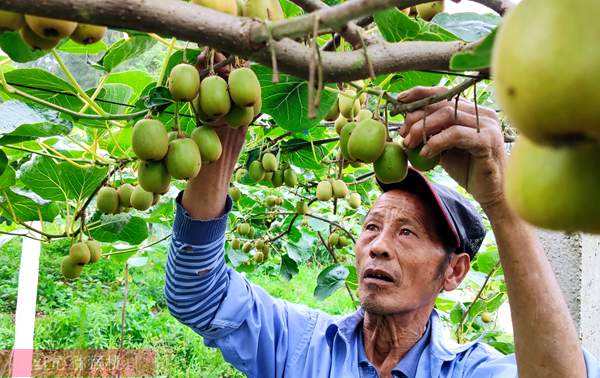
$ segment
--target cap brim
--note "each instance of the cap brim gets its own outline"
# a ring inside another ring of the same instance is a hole
[[[436,191],[431,182],[418,171],[411,167],[409,167],[407,177],[401,182],[390,184],[385,184],[377,180],[378,184],[384,192],[395,190],[402,190],[417,194],[421,196],[429,197],[431,203],[438,212],[447,227],[448,230],[455,241],[455,246],[458,251],[461,247],[460,236],[451,216]]]

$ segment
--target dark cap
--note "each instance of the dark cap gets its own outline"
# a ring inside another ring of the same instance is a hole
[[[426,199],[429,199],[436,210],[439,210],[439,214],[450,232],[455,244],[456,249],[455,252],[460,253],[464,252],[470,255],[471,261],[479,249],[484,239],[486,232],[481,218],[478,212],[470,202],[464,197],[454,190],[445,186],[435,183],[429,181],[419,172],[413,168],[409,168],[408,176],[402,182],[391,184],[384,184],[378,181],[380,186],[384,192],[397,189],[417,194]]]

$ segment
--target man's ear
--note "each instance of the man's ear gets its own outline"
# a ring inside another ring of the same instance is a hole
[[[461,283],[464,279],[468,273],[470,269],[470,256],[466,253],[462,253],[460,254],[453,254],[449,263],[444,273],[442,284],[442,288],[446,291],[450,291],[456,289]]]

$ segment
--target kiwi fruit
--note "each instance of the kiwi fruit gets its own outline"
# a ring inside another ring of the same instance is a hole
[[[222,156],[222,145],[219,137],[215,130],[209,127],[202,126],[197,128],[192,132],[191,137],[198,147],[201,157],[202,163],[208,163],[216,161]]]
[[[257,160],[256,160],[251,163],[249,167],[249,171],[248,175],[254,182],[258,182],[263,180],[265,174],[263,166],[261,161]]]
[[[277,157],[274,154],[270,153],[265,153],[262,158],[262,163],[263,169],[267,172],[275,172],[277,169],[279,165]]]
[[[354,161],[353,157],[349,153],[348,147],[348,143],[353,132],[357,125],[356,123],[350,122],[345,125],[342,129],[340,136],[340,149],[345,160],[350,161]]]
[[[376,161],[382,154],[386,143],[387,131],[385,125],[381,122],[370,119],[368,119],[358,123],[356,127],[353,129],[348,141],[347,151],[349,156],[354,160],[360,161],[366,163],[371,163]]]
[[[75,22],[31,15],[25,15],[25,21],[31,30],[40,37],[49,40],[59,40],[70,36],[75,30],[78,24]]]
[[[175,66],[171,71],[168,82],[168,87],[172,98],[176,101],[193,101],[198,95],[200,87],[200,76],[198,70],[192,65],[186,63],[182,63]]]
[[[241,168],[235,172],[235,180],[238,182],[242,182],[243,178],[247,176],[248,175],[248,171],[245,168]]]
[[[333,190],[333,194],[335,198],[345,198],[349,193],[348,187],[344,181],[338,179],[333,182],[332,187]]]
[[[153,197],[152,206],[156,205],[160,200],[161,198],[161,194],[155,193],[153,193]]]
[[[265,257],[262,251],[257,251],[254,256],[254,261],[256,264],[260,264],[264,262],[265,261]]]
[[[334,103],[334,104],[326,115],[324,120],[331,122],[335,121],[339,118],[340,114],[339,102],[337,99]]]
[[[265,203],[267,207],[271,208],[277,205],[277,197],[273,196],[274,195],[270,195],[268,196],[267,197]]]
[[[361,205],[362,200],[360,194],[355,192],[352,192],[348,198],[348,203],[352,209],[358,209]]]
[[[79,242],[72,245],[69,251],[69,256],[72,262],[76,264],[80,264],[82,265],[87,264],[90,260],[91,256],[89,248],[85,242]]]
[[[134,187],[134,186],[128,183],[125,183],[119,187],[117,191],[119,199],[119,203],[121,207],[127,208],[131,206],[131,202],[130,202],[132,191],[133,193]]]
[[[243,15],[246,17],[258,18],[264,20],[275,21],[279,21],[284,19],[284,15],[283,10],[280,5],[279,0],[246,0],[244,8]]]
[[[25,24],[25,20],[23,15],[21,14],[9,11],[0,10],[0,31],[5,31],[9,30],[16,31],[22,28]]]
[[[235,104],[232,104],[230,111],[225,115],[224,120],[226,124],[230,127],[235,129],[248,126],[254,121],[255,112],[253,107],[240,107]]]
[[[60,40],[51,40],[45,39],[40,37],[36,34],[25,24],[20,31],[20,35],[24,42],[30,46],[34,50],[49,50],[57,46]]]
[[[333,195],[333,190],[331,182],[327,180],[323,180],[325,181],[322,181],[318,184],[316,193],[318,201],[328,201],[332,199]]]
[[[283,185],[284,181],[284,171],[280,170],[278,170],[274,172],[271,180],[273,187],[279,187]]]
[[[404,180],[408,173],[408,160],[403,148],[397,143],[390,142],[385,144],[384,151],[379,159],[374,164],[374,170],[378,180],[385,184],[390,184],[400,182]]]
[[[251,242],[247,242],[243,244],[242,251],[245,253],[249,253],[252,249],[253,248],[253,244]]]
[[[348,120],[344,117],[341,114],[335,121],[335,128],[338,135],[342,135],[341,134],[343,127],[347,125],[348,124]]]
[[[235,238],[231,241],[231,248],[237,250],[241,248],[241,241],[239,239]]]
[[[286,186],[292,188],[294,188],[298,186],[298,177],[295,171],[291,168],[287,168],[284,172],[284,181]]]
[[[132,207],[136,209],[141,211],[145,211],[149,209],[152,205],[154,200],[154,194],[145,190],[140,186],[136,186],[133,191],[131,198],[131,203]]]
[[[239,188],[235,187],[231,187],[228,192],[233,202],[238,202],[241,198],[241,192]]]
[[[65,279],[75,279],[80,277],[83,267],[83,266],[76,263],[71,260],[70,256],[65,256],[61,262],[61,273]]]
[[[74,42],[84,45],[92,44],[100,41],[104,37],[107,32],[108,28],[104,26],[93,25],[89,24],[79,24],[75,30],[70,37]]]
[[[222,78],[218,76],[209,76],[202,80],[200,88],[200,107],[205,114],[214,118],[218,118],[226,115],[231,110],[231,102],[227,82]]]
[[[111,187],[105,186],[98,191],[96,199],[97,203],[96,205],[98,210],[99,211],[106,214],[113,214],[117,212],[119,208],[119,196],[117,190]]]
[[[339,241],[339,235],[336,233],[332,233],[329,235],[328,242],[328,243],[330,247],[336,247]]]
[[[347,119],[355,119],[358,115],[361,109],[360,101],[357,97],[356,91],[352,90],[346,90],[343,95],[338,96],[339,106],[340,113]]]
[[[169,189],[171,177],[163,161],[141,161],[138,171],[138,182],[141,187],[148,192],[161,194],[166,193]]]
[[[245,222],[238,225],[237,230],[238,234],[243,235],[241,236],[247,235],[250,233],[251,227],[249,223],[248,223]]]
[[[429,158],[421,156],[420,153],[424,145],[422,145],[414,149],[406,149],[406,153],[412,167],[418,170],[423,172],[428,171],[434,168],[439,164],[441,156],[437,155],[433,157]]]
[[[166,164],[169,174],[176,179],[190,179],[196,177],[201,168],[201,155],[198,146],[194,140],[190,138],[180,138],[169,143],[169,149],[166,158]]]
[[[296,212],[299,214],[306,214],[310,211],[309,210],[307,203],[303,201],[299,201],[296,205]]]
[[[85,242],[90,252],[90,259],[88,263],[94,263],[100,260],[100,259],[102,255],[101,245],[98,241],[91,239],[90,239]]]
[[[159,120],[144,119],[137,122],[134,127],[132,133],[132,147],[137,157],[142,160],[162,160],[166,155],[168,151],[169,139],[165,126]]]
[[[362,109],[358,114],[357,118],[358,122],[364,121],[373,118],[373,114],[370,110],[366,109]]]
[[[260,83],[255,73],[250,68],[242,67],[243,68],[238,68],[232,71],[228,79],[229,91],[231,98],[236,105],[243,108],[246,107],[252,107],[261,99],[261,88]]]

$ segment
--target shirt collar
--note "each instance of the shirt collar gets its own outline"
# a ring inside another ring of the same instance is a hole
[[[427,324],[425,331],[422,336],[414,346],[409,350],[395,367],[392,371],[397,371],[402,373],[407,377],[412,378],[416,376],[417,369],[420,357],[430,341],[431,327],[431,318]],[[364,346],[363,331],[359,332],[358,357],[358,363],[369,363]]]
[[[430,351],[433,357],[443,361],[449,361],[455,359],[456,355],[470,348],[473,344],[477,343],[479,339],[473,341],[466,344],[458,344],[445,335],[445,331],[438,310],[434,309],[431,315],[428,326]],[[364,309],[361,308],[354,313],[346,316],[340,317],[326,328],[326,341],[331,348],[335,336],[338,335],[349,346],[351,340],[354,342],[361,332],[357,332],[357,328],[364,318]]]

